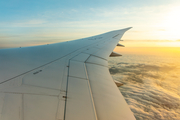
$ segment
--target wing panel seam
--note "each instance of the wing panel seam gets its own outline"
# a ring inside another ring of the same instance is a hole
[[[86,62],[89,58],[90,58],[91,54],[84,63],[86,74],[88,81],[88,82],[90,93],[92,100],[91,98],[94,110],[94,113],[96,118],[94,119],[98,120],[97,115],[96,109],[95,106],[93,97],[91,87],[89,80],[87,69]]]

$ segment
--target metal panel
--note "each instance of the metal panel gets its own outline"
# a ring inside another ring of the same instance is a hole
[[[91,93],[89,87],[88,81],[87,80],[75,78],[69,77],[68,88],[67,104],[66,111],[66,115],[65,119],[68,120],[96,120],[96,117],[92,100]]]
[[[108,68],[108,64],[107,60],[101,59],[103,58],[99,58],[95,56],[93,56],[91,55],[86,62],[87,63],[98,64],[103,66],[107,66]]]
[[[98,51],[100,49],[96,48],[88,48],[87,50],[83,51],[83,53],[92,54]]]
[[[21,83],[23,75],[21,78],[21,76],[5,83],[1,84],[0,85],[0,91],[3,92],[15,93],[24,94],[37,94],[52,95],[57,96],[59,94],[59,90],[53,89],[49,89],[40,87],[27,85],[23,85],[19,86],[19,82]]]
[[[22,95],[20,94],[12,94],[6,93],[4,99],[3,107],[2,111],[0,120],[1,119],[2,120],[20,120],[24,119],[21,117],[23,117],[22,100]]]
[[[80,39],[82,40],[78,40],[69,42],[64,42],[53,44],[37,46],[29,47],[17,48],[5,49],[1,49],[0,52],[0,57],[1,55],[0,62],[1,60],[0,69],[0,82],[11,79],[12,78],[27,72],[44,65],[52,62],[53,61],[60,59],[81,49],[90,46],[90,44],[94,43],[97,41],[92,41],[84,40]]]
[[[61,86],[60,86],[62,82],[64,72],[68,72],[64,70],[66,69],[65,68],[66,58],[64,58],[60,60],[52,63],[51,64],[46,66],[42,68],[36,69],[38,70],[33,71],[25,76],[24,76],[23,80],[23,84],[42,87],[46,88],[59,89],[60,89]]]
[[[71,59],[70,64],[69,68],[70,66],[69,71],[69,76],[72,76],[84,79],[87,79],[85,68],[84,63],[82,62],[72,61]]]
[[[117,42],[118,42],[118,40],[116,41],[110,41],[108,44],[108,46],[104,46],[103,48],[96,52],[92,54],[92,55],[100,57],[106,59],[108,59],[109,56],[115,47]]]
[[[56,116],[58,104],[58,99],[59,98],[50,96],[34,95],[24,95],[24,120],[56,120]]]
[[[123,97],[118,89],[115,84],[110,75],[107,67],[105,67],[97,65],[89,64],[87,63],[86,65],[91,88],[93,97],[98,119],[101,120],[135,120],[134,116],[133,115]]]
[[[0,118],[2,118],[2,113],[4,102],[5,93],[0,93]]]
[[[82,53],[78,55],[71,60],[73,60],[83,62],[91,55],[88,54]]]

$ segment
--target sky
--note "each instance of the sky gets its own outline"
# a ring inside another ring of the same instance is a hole
[[[26,46],[39,45],[43,44],[59,42],[77,39],[96,35],[110,31],[124,28],[129,27],[134,27],[126,33],[123,37],[124,43],[129,47],[156,47],[160,46],[167,47],[180,47],[180,33],[179,35],[180,27],[180,19],[179,15],[180,11],[180,0],[88,0],[29,0],[0,0],[0,48]]]

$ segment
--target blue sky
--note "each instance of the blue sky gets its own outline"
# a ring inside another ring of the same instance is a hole
[[[177,23],[179,23],[179,19],[175,12],[180,13],[180,0],[90,0],[92,1],[84,0],[0,0],[0,47],[10,47],[25,46],[42,44],[58,42],[86,37],[117,29],[128,27],[132,27],[134,28],[125,34],[124,39],[131,40],[179,40],[180,38],[179,33],[175,32],[179,30]]]

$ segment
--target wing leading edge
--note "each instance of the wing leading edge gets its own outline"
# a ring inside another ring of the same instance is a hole
[[[131,120],[135,119],[123,97],[114,82],[109,72],[107,59],[125,32],[131,28],[122,29],[91,37],[73,41],[48,45],[32,47],[22,48],[4,49],[0,50],[1,61],[0,74],[0,119],[3,120],[55,120],[107,120]]]

